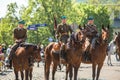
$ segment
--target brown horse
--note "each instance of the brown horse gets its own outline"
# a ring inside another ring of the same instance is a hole
[[[26,45],[26,47],[19,47],[16,51],[14,56],[13,57],[13,63],[14,71],[16,79],[14,80],[18,80],[18,73],[20,70],[21,74],[21,79],[24,80],[24,75],[23,71],[25,70],[25,80],[29,80],[28,76],[29,74],[30,80],[32,80],[32,72],[33,68],[31,67],[29,67],[29,60],[27,60],[31,57],[35,59],[36,61],[40,61],[41,60],[40,51],[41,49],[36,45],[28,44],[30,45]]]
[[[120,61],[120,33],[119,31],[116,37],[115,42],[117,47],[117,51],[119,58]]]
[[[74,34],[75,38],[73,43],[74,43],[71,48],[67,48],[67,43],[66,46],[66,52],[67,63],[69,66],[68,68],[67,66],[66,74],[70,71],[71,67],[72,66],[73,66],[75,70],[73,71],[75,71],[74,80],[78,79],[77,78],[77,72],[81,62],[81,60],[83,49],[83,45],[85,41],[84,36],[82,31],[78,31],[80,32],[77,32]],[[52,62],[53,62],[52,69],[52,80],[54,80],[54,76],[56,71],[57,65],[61,64],[60,63],[60,57],[59,53],[61,45],[62,44],[58,43],[52,42],[54,43],[51,43],[46,47],[45,52],[45,80],[49,80],[50,67],[51,63]],[[67,80],[67,76],[66,75],[66,80]],[[64,63],[65,65],[66,63],[66,62]],[[72,77],[72,76],[73,75],[69,76]]]
[[[91,50],[90,58],[91,56],[91,61],[86,61],[85,62],[84,57],[83,55],[82,62],[83,63],[92,64],[92,74],[93,80],[95,80],[96,70],[96,65],[97,67],[97,73],[96,80],[100,79],[99,78],[100,72],[103,65],[104,61],[106,57],[106,52],[108,43],[107,42],[107,41],[109,37],[109,25],[106,29],[102,24],[102,32],[100,36],[99,35],[97,42],[99,43],[96,43],[95,47],[96,48]]]

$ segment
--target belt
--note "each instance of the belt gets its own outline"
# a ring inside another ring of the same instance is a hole
[[[67,31],[66,33],[61,33],[61,35],[68,35]]]

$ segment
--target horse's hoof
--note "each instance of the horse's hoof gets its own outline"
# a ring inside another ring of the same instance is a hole
[[[109,66],[114,66],[112,64]]]

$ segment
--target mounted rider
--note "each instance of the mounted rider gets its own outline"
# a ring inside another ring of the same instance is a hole
[[[9,66],[10,70],[12,67],[12,59],[15,52],[21,43],[25,43],[25,41],[27,38],[27,29],[24,28],[25,21],[23,20],[22,20],[18,22],[18,27],[15,28],[13,33],[14,35],[14,40],[15,42],[11,49],[11,51],[9,55],[9,59],[8,57],[9,61]]]
[[[92,54],[91,53],[91,50],[94,49],[95,49],[95,45],[97,40],[99,36],[99,35],[96,25],[94,24],[94,20],[93,16],[91,16],[88,18],[88,22],[89,23],[85,24],[85,30],[87,38],[86,42],[87,40],[88,42],[85,43],[89,46],[87,46],[85,54],[88,55]],[[89,60],[90,60],[90,57],[85,56],[86,58],[84,59]],[[89,42],[90,44],[87,43]]]
[[[96,25],[94,24],[94,20],[93,16],[90,16],[88,19],[88,23],[84,26],[86,26],[85,30],[86,28],[86,34],[89,39],[92,39],[90,40],[91,46],[92,47],[90,48],[95,49],[95,43],[99,35]]]
[[[70,33],[71,35],[73,31],[71,27],[71,26],[66,23],[67,19],[66,21],[66,16],[63,16],[61,17],[62,21],[61,23],[57,25],[56,34],[57,39],[60,41],[61,45],[62,45],[60,50],[62,51],[60,51],[61,57],[62,59],[66,60],[65,51],[65,44],[67,43]]]

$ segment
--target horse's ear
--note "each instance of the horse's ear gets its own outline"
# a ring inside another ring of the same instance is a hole
[[[105,28],[103,24],[102,25],[102,29],[105,30]]]
[[[85,30],[86,25],[84,24],[83,26]]]
[[[41,49],[41,45],[40,47],[41,43],[38,43],[37,48],[37,49]]]
[[[58,41],[58,44],[61,45],[61,43],[62,42]]]
[[[108,23],[107,29],[110,29],[110,25]]]
[[[81,30],[82,30],[82,28],[80,24],[79,24],[78,28]]]
[[[120,34],[120,32],[117,33]]]
[[[115,32],[115,36],[116,35],[119,33]]]
[[[40,47],[41,44],[39,42],[37,46]]]

